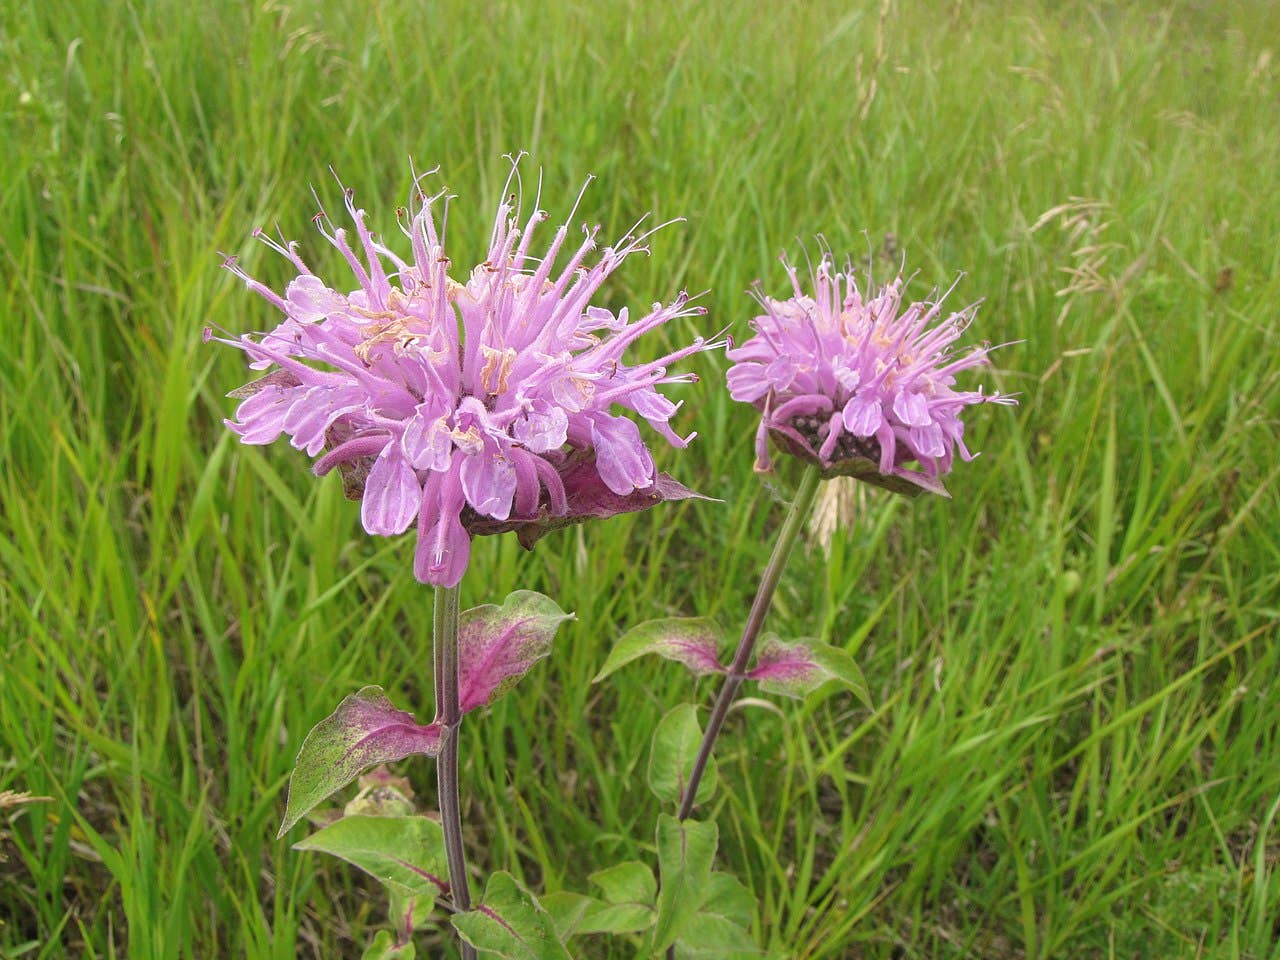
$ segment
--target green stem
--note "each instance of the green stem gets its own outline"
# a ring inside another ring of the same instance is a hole
[[[434,596],[434,617],[433,628],[435,699],[437,720],[444,729],[440,754],[437,759],[438,797],[449,875],[450,893],[455,911],[464,912],[470,909],[471,902],[461,825],[458,768],[458,736],[461,719],[458,686],[458,656],[459,592],[457,587],[445,588],[436,586]],[[475,960],[477,951],[464,941],[460,941],[461,960]]]
[[[807,469],[785,518],[757,591],[732,662],[706,728],[688,783],[684,789],[678,815],[680,820],[686,820],[692,812],[699,784],[726,716],[750,664],[755,645],[772,601],[779,580],[798,535],[811,510],[821,477],[819,468],[811,465]]]
[[[759,585],[736,651],[705,731],[687,784],[684,789],[678,815],[681,821],[688,819],[692,812],[699,785],[728,712],[749,666],[754,648],[788,558],[801,529],[812,508],[821,477],[819,468],[811,465],[807,468],[786,516]],[[666,950],[666,960],[676,960],[676,949],[674,944]]]

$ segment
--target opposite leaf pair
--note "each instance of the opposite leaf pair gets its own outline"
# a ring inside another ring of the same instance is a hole
[[[870,705],[866,683],[851,655],[839,648],[810,639],[787,642],[768,632],[760,638],[755,666],[744,674],[743,679],[758,681],[766,692],[801,698],[825,683],[834,680],[849,688],[863,703]],[[709,618],[663,618],[645,622],[627,631],[613,648],[593,682],[598,682],[626,664],[646,654],[654,654],[681,663],[696,675],[728,674],[730,669],[721,663],[719,652],[726,644],[727,638],[717,623]]]
[[[367,686],[345,698],[332,714],[313,728],[304,741],[294,767],[285,816],[278,835],[282,836],[314,807],[374,764],[394,762],[413,755],[438,756],[443,738],[451,734],[442,723],[419,724],[411,714],[394,706],[379,686]],[[461,614],[458,638],[459,707],[463,714],[491,703],[507,692],[532,666],[550,653],[553,638],[561,623],[573,618],[548,597],[533,591],[517,591],[508,595],[501,607],[486,603]]]

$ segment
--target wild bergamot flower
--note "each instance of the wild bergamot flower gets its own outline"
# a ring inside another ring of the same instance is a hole
[[[901,277],[864,297],[849,268],[839,273],[825,254],[813,272],[813,294],[804,291],[794,267],[784,261],[793,289],[793,297],[779,301],[756,290],[755,295],[765,312],[753,320],[755,335],[726,353],[733,363],[727,378],[732,397],[755,405],[763,413],[756,438],[757,470],[769,469],[769,436],[786,451],[821,468],[824,476],[848,475],[911,496],[924,490],[947,495],[940,478],[950,471],[956,451],[964,461],[975,457],[963,443],[963,408],[980,403],[1015,403],[1007,396],[955,389],[955,374],[986,363],[990,346],[977,346],[957,355],[951,348],[973,320],[974,305],[944,317],[941,300],[911,303],[903,309]]]
[[[498,207],[486,259],[461,281],[454,279],[433,211],[445,195],[427,196],[414,182],[415,212],[398,217],[412,253],[404,260],[371,231],[348,190],[344,196],[356,243],[322,213],[315,218],[320,231],[350,264],[355,289],[341,288],[313,274],[293,244],[257,235],[299,271],[281,295],[251,277],[231,258],[226,266],[285,315],[271,331],[223,340],[250,355],[252,368],[274,370],[232,394],[243,400],[228,425],[247,444],[268,444],[285,433],[294,447],[316,458],[316,474],[341,469],[348,496],[362,500],[361,523],[370,534],[392,536],[417,525],[416,575],[422,582],[456,586],[469,561],[471,535],[517,530],[526,546],[548,528],[694,495],[669,477],[658,473],[632,413],[678,448],[688,444],[669,424],[678,407],[658,388],[697,379],[691,374],[668,373],[669,364],[715,345],[701,339],[652,361],[629,366],[624,357],[635,341],[675,318],[703,313],[684,293],[632,320],[626,307],[614,313],[592,301],[604,281],[634,252],[648,251],[635,229],[588,264],[600,228],[589,229],[561,270],[554,267],[570,231],[562,224],[541,256],[532,254],[534,230],[548,215],[536,209],[521,228],[514,196]]]

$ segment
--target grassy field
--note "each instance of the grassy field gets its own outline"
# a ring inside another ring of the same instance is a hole
[[[874,713],[841,694],[802,706],[751,701],[731,716],[721,748],[720,860],[759,895],[758,938],[777,958],[1275,958],[1280,937],[1280,464],[1280,29],[1268,2],[865,4],[601,3],[91,2],[8,0],[0,14],[0,295],[0,789],[42,797],[0,809],[0,957],[351,957],[384,918],[375,888],[347,867],[274,840],[290,765],[304,732],[362,683],[382,682],[400,703],[429,704],[430,592],[412,580],[410,542],[367,539],[335,476],[318,483],[294,451],[240,447],[221,425],[244,369],[237,352],[201,344],[202,327],[262,328],[271,310],[219,268],[221,250],[273,283],[287,274],[249,231],[276,223],[323,264],[309,185],[333,200],[331,164],[387,233],[408,191],[408,163],[439,165],[456,195],[448,225],[458,263],[480,252],[511,150],[530,150],[553,215],[564,215],[585,176],[597,175],[579,214],[618,235],[644,212],[685,217],[621,272],[609,296],[633,306],[707,289],[705,330],[746,327],[751,280],[782,289],[778,254],[819,233],[838,251],[903,250],[918,295],[963,273],[955,303],[985,298],[974,333],[1004,343],[986,380],[1022,400],[970,416],[978,460],[953,474],[953,501],[896,502],[875,490],[849,497],[828,547],[816,535],[793,557],[770,625],[783,634],[818,634],[855,652],[873,688]],[[588,682],[625,626],[660,614],[705,613],[740,623],[797,470],[761,482],[751,471],[753,411],[727,400],[723,356],[701,357],[680,423],[701,439],[660,465],[723,503],[688,505],[558,533],[527,554],[509,536],[479,542],[463,605],[539,588],[576,613],[553,659],[463,733],[468,856],[480,870],[508,868],[538,890],[583,889],[596,866],[650,854],[655,806],[643,783],[650,730],[667,708],[713,692],[665,662],[636,663],[597,687]],[[626,942],[583,941],[583,957],[634,957]],[[423,806],[433,804],[433,774],[425,763],[411,770]],[[453,949],[424,933],[425,956]]]

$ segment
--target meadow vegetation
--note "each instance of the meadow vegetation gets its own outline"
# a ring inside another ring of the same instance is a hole
[[[752,698],[731,716],[720,744],[720,861],[759,896],[758,940],[779,958],[1277,957],[1280,937],[1280,536],[1280,327],[1280,31],[1268,2],[847,4],[513,3],[254,0],[205,4],[10,0],[0,14],[0,324],[0,956],[25,957],[352,957],[384,917],[374,886],[348,867],[274,839],[300,738],[345,695],[372,681],[429,714],[430,592],[411,577],[411,541],[367,538],[337,476],[316,481],[295,451],[241,447],[222,425],[244,358],[200,339],[206,324],[238,332],[272,323],[270,309],[218,267],[225,252],[272,284],[288,267],[249,236],[276,223],[323,267],[335,256],[312,231],[310,185],[337,207],[331,164],[385,234],[409,192],[409,164],[438,165],[455,195],[447,229],[463,263],[482,250],[511,151],[528,150],[553,200],[596,174],[579,215],[618,236],[645,212],[688,220],[663,230],[608,288],[615,306],[700,291],[709,316],[673,325],[671,344],[726,326],[745,336],[751,281],[785,290],[778,255],[820,235],[888,277],[905,256],[916,296],[961,278],[953,303],[985,298],[972,334],[1002,343],[986,381],[1020,396],[1021,406],[973,411],[970,437],[983,455],[951,476],[952,501],[846,490],[791,561],[769,625],[783,635],[815,635],[857,653],[876,709],[839,693],[802,706]],[[751,471],[755,410],[728,400],[722,355],[702,355],[677,428],[701,435],[687,453],[654,448],[661,468],[716,499],[560,531],[526,554],[511,537],[478,540],[463,606],[537,588],[575,612],[552,658],[464,732],[463,815],[473,865],[511,870],[535,890],[581,889],[597,865],[650,856],[654,808],[643,778],[653,724],[693,691],[687,673],[661,661],[635,663],[597,686],[589,683],[622,630],[652,616],[705,614],[740,623],[799,465],[760,481]],[[413,772],[423,808],[433,805],[429,763]],[[598,940],[584,955],[630,957],[624,942]]]

